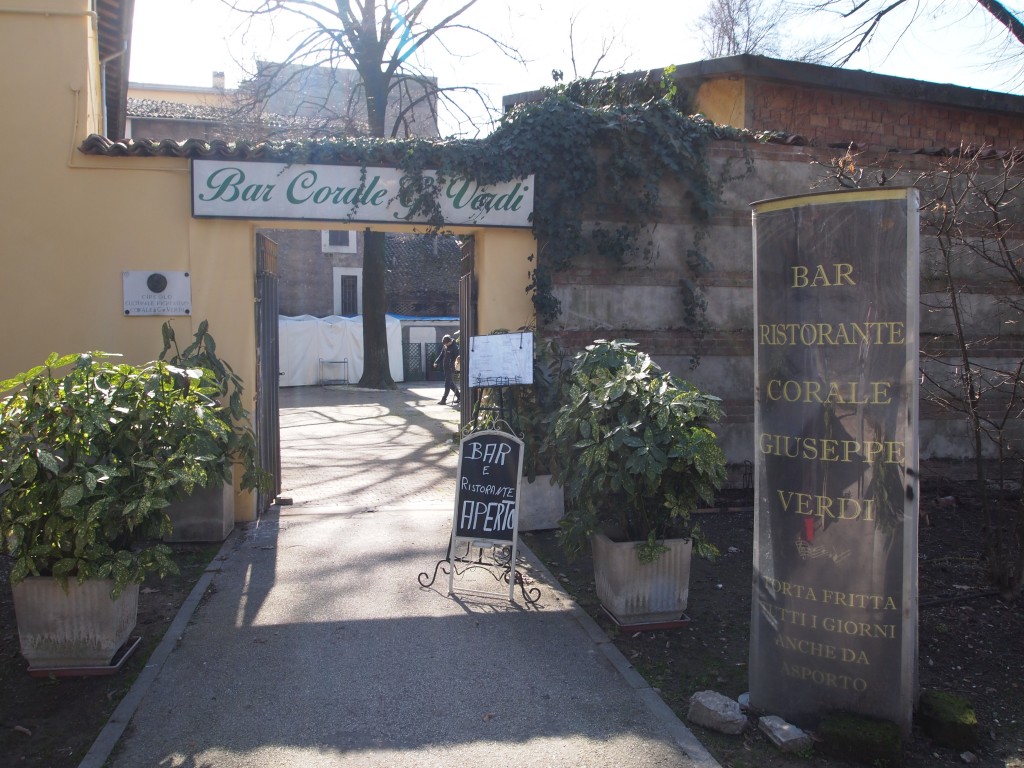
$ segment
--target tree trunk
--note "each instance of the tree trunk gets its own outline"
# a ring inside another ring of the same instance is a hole
[[[376,389],[394,389],[396,385],[390,373],[385,311],[385,233],[367,231],[364,236],[363,275],[362,293],[363,301],[363,335],[364,369],[357,386]]]
[[[364,371],[357,386],[375,389],[394,389],[396,386],[390,372],[385,312],[386,304],[385,278],[387,269],[385,254],[385,233],[366,230],[364,237],[363,274],[362,294]],[[371,135],[381,137],[385,136],[385,116],[388,94],[389,77],[378,69],[379,57],[371,59],[376,64],[372,67],[358,67],[364,81],[369,130]]]

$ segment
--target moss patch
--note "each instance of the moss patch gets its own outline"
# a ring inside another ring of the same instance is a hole
[[[975,747],[978,741],[978,721],[972,706],[968,701],[954,694],[938,691],[926,691],[920,696],[919,705],[918,722],[931,739],[937,744],[959,750]]]
[[[893,723],[845,713],[835,713],[825,717],[815,733],[820,740],[816,747],[823,753],[846,760],[887,768],[899,768],[903,763],[902,739],[899,727]]]

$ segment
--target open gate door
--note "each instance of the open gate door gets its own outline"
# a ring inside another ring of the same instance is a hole
[[[459,285],[459,301],[460,335],[459,342],[461,361],[459,377],[459,388],[463,395],[461,399],[460,428],[464,428],[472,420],[473,406],[473,394],[468,386],[469,357],[470,349],[469,339],[476,331],[475,279],[474,268],[475,240],[471,235],[463,240]]]
[[[256,239],[256,281],[255,290],[257,379],[256,383],[255,432],[260,466],[273,477],[270,490],[257,494],[257,515],[261,515],[281,492],[281,469],[278,395],[279,391],[278,302],[277,243],[257,232]]]

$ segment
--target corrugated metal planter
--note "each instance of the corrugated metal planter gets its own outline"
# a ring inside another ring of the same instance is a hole
[[[692,544],[690,539],[675,539],[662,542],[667,549],[652,563],[641,562],[637,555],[637,544],[633,542],[616,543],[601,533],[591,538],[597,595],[603,606],[620,624],[628,625],[678,621],[687,607]]]
[[[518,532],[557,529],[564,514],[564,487],[551,481],[551,475],[537,475],[532,483],[524,476],[521,485],[518,513]]]
[[[164,537],[164,541],[179,543],[204,542],[223,542],[233,529],[235,521],[234,498],[234,490],[232,484],[224,483],[212,486],[197,488],[187,497],[171,504],[165,509],[172,523],[172,533]]]
[[[31,668],[96,667],[108,666],[116,653],[129,638],[137,620],[139,585],[134,583],[126,587],[116,601],[109,595],[115,583],[111,580],[91,579],[81,584],[72,578],[68,582],[67,593],[55,579],[44,577],[30,577],[12,587],[21,651]]]

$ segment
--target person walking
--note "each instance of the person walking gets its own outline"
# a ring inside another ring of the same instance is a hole
[[[461,393],[455,381],[456,363],[460,353],[458,343],[449,335],[444,335],[442,339],[442,350],[432,366],[436,369],[441,365],[445,376],[445,390],[438,404],[446,404],[449,391],[454,393],[454,403],[459,403],[461,399]]]

